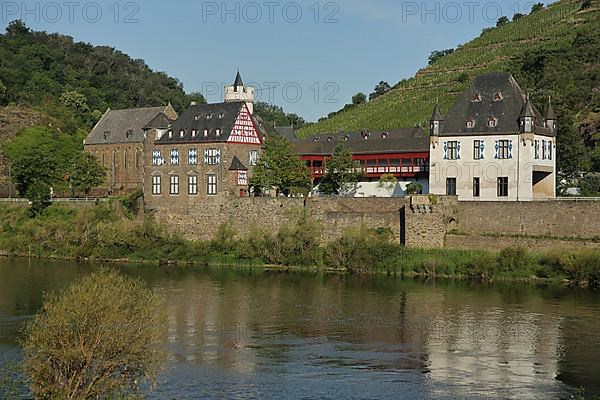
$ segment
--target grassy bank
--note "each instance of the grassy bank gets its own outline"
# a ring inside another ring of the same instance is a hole
[[[129,210],[116,200],[111,203],[79,208],[52,206],[37,218],[32,218],[25,207],[0,207],[0,250],[4,255],[27,256],[49,258],[192,264],[237,263],[260,265],[264,264],[299,269],[313,268],[351,273],[378,273],[394,275],[486,280],[506,280],[567,282],[583,286],[600,287],[600,252],[592,250],[562,251],[538,253],[519,248],[509,248],[497,253],[478,251],[439,249],[409,249],[392,242],[391,232],[384,229],[372,230],[361,227],[349,231],[336,240],[327,244],[320,244],[321,226],[301,215],[277,232],[254,226],[247,235],[241,236],[226,224],[221,226],[213,240],[200,242],[187,240],[182,235],[170,233],[165,227],[148,217],[143,221],[134,221]]]

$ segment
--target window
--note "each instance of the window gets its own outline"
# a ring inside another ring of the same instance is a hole
[[[248,184],[248,172],[246,171],[238,171],[237,176],[237,181],[239,186],[247,186]]]
[[[155,195],[160,195],[161,193],[161,176],[159,175],[154,175],[156,176],[152,176],[152,194]]]
[[[553,145],[551,140],[547,142],[548,144],[548,160],[552,160]]]
[[[497,159],[508,159],[512,158],[512,144],[510,140],[499,140],[496,145],[497,153]]]
[[[173,132],[174,131],[170,130],[168,132],[168,137],[171,138],[173,137]]]
[[[534,157],[536,160],[540,159],[540,142],[539,140],[535,140],[534,149]]]
[[[256,166],[258,162],[258,151],[256,150],[251,150],[249,153],[249,165],[252,166]]]
[[[170,157],[171,165],[179,165],[179,150],[177,149],[172,149],[170,152]]]
[[[128,161],[127,152],[128,154],[127,150],[124,150],[124,169],[127,169],[128,167]]]
[[[207,175],[207,194],[210,195],[217,195],[217,176],[215,175]]]
[[[460,158],[459,153],[459,145],[457,141],[450,141],[446,143],[447,148],[446,150],[447,156],[446,158],[450,160],[457,160]]]
[[[192,137],[196,137],[197,131],[194,129],[191,131]]]
[[[171,175],[170,178],[170,192],[168,192],[172,195],[178,195],[179,193],[179,176],[177,175]]]
[[[182,128],[179,133],[181,135],[179,136],[183,138],[185,134],[185,132]]]
[[[163,165],[164,162],[163,161],[160,150],[154,149],[152,155],[152,165],[154,166],[158,166]]]
[[[542,143],[542,159],[545,160],[547,159],[547,144],[545,140],[543,140]]]
[[[499,177],[498,180],[497,191],[498,197],[508,197],[509,188],[508,185],[508,177]]]
[[[466,122],[466,127],[470,129],[474,128],[475,123],[474,122],[472,119],[468,119]]]
[[[446,181],[446,194],[450,196],[456,196],[456,178],[447,178]]]
[[[218,165],[220,162],[220,150],[218,149],[206,149],[205,152],[205,164],[208,165]]]
[[[475,140],[474,143],[474,151],[473,156],[474,160],[479,160],[484,159],[484,155],[485,145],[483,140]]]
[[[480,197],[480,178],[478,177],[474,177],[473,180],[473,197]]]
[[[497,91],[494,97],[494,101],[496,102],[501,101],[503,100],[503,96],[502,92],[499,91],[498,93]]]
[[[188,164],[191,165],[196,165],[198,164],[197,149],[189,149],[188,152]]]
[[[188,178],[188,194],[191,195],[197,195],[198,193],[198,176],[194,175],[189,175]]]
[[[209,132],[209,131],[208,129],[204,129],[203,133],[204,137],[207,137]]]
[[[493,117],[489,117],[488,120],[488,126],[489,128],[493,128],[497,126],[497,119]]]
[[[218,128],[216,130],[216,136],[220,136],[221,134],[221,130],[222,129]]]
[[[133,132],[135,132],[131,129],[128,129],[126,132],[126,139],[128,139],[132,137],[133,136]]]
[[[472,102],[481,102],[482,100],[480,93],[475,93],[475,94],[472,99]]]
[[[206,115],[206,119],[208,120],[212,119],[213,115],[214,114],[210,113]]]

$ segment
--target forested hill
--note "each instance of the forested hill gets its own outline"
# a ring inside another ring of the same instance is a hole
[[[507,17],[498,21],[498,26],[484,31],[480,37],[455,49],[438,53],[429,67],[421,70],[412,78],[399,82],[390,91],[364,104],[348,105],[344,110],[301,130],[299,135],[367,129],[374,130],[428,124],[436,98],[440,98],[442,112],[447,112],[453,102],[475,76],[487,71],[507,71],[513,73],[522,86],[529,91],[538,108],[544,109],[548,96],[552,96],[555,109],[559,116],[559,166],[564,175],[574,175],[581,171],[600,170],[600,149],[598,131],[600,124],[600,0],[561,0],[546,8],[539,4],[529,16],[515,15],[512,22]],[[364,103],[365,95],[357,97],[357,103]]]
[[[114,48],[103,46],[93,46],[87,43],[76,42],[69,36],[32,31],[18,20],[9,24],[5,34],[0,35],[0,106],[11,104],[28,107],[53,117],[62,125],[65,131],[73,133],[78,129],[88,130],[108,107],[114,109],[136,107],[165,105],[170,101],[177,111],[182,111],[192,101],[205,101],[200,94],[187,95],[179,81],[162,72],[155,72],[148,67],[143,60],[135,60]]]

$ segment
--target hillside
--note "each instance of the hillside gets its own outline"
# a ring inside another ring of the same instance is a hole
[[[559,141],[562,141],[562,156],[559,161],[562,170],[568,174],[578,170],[600,169],[600,152],[597,147],[598,137],[593,137],[600,124],[600,13],[600,0],[594,0],[582,7],[582,0],[562,0],[544,9],[499,27],[486,31],[478,38],[457,48],[452,54],[442,57],[432,65],[419,71],[414,77],[400,82],[388,93],[363,105],[355,107],[300,130],[301,136],[317,133],[367,129],[382,130],[428,123],[436,98],[440,99],[442,112],[446,112],[454,101],[476,75],[490,71],[508,71],[514,74],[523,87],[530,91],[534,102],[542,109],[551,95],[560,120]],[[579,159],[578,165],[573,165],[573,159]]]
[[[141,60],[135,60],[114,48],[103,46],[93,46],[87,43],[76,42],[69,36],[32,31],[18,20],[9,24],[5,34],[0,35],[0,106],[14,104],[27,107],[56,118],[65,131],[73,132],[79,128],[87,131],[108,107],[113,109],[163,105],[170,101],[179,112],[188,106],[191,100],[204,101],[200,94],[187,95],[179,81],[161,72],[154,72]]]

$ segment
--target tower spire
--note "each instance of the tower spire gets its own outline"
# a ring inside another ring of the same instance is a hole
[[[244,86],[243,82],[239,69],[238,70],[233,85],[235,90],[237,90],[238,87],[242,87]]]

